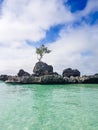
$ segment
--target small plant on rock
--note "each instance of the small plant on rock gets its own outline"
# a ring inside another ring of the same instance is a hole
[[[46,47],[44,47],[46,46],[42,44],[39,48],[36,48],[37,59],[40,61],[38,62],[40,62],[44,55],[50,53],[52,51],[50,50]]]

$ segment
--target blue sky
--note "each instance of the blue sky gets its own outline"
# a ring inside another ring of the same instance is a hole
[[[65,2],[65,7],[66,5],[66,4],[70,7],[70,11],[73,13],[75,13],[75,12],[84,10],[87,4],[88,0],[67,0],[69,1]]]
[[[0,0],[0,57],[0,73],[11,73],[16,74],[19,69],[22,68],[32,73],[33,68],[37,60],[35,52],[36,47],[41,46],[39,45],[44,44],[53,51],[49,54],[44,56],[43,61],[54,66],[54,71],[57,71],[58,73],[62,73],[62,70],[68,67],[76,68],[80,70],[82,74],[89,74],[98,73],[98,68],[97,70],[98,62],[97,58],[98,52],[97,50],[98,46],[98,35],[97,37],[98,31],[98,0],[46,0],[48,1],[40,0],[13,0],[14,1],[8,0]]]

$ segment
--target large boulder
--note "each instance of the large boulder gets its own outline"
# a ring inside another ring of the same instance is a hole
[[[36,76],[48,75],[53,73],[53,67],[52,66],[47,64],[43,62],[37,62],[34,67],[33,71]]]
[[[79,70],[75,69],[68,68],[64,70],[62,75],[64,76],[62,77],[71,77],[71,76],[75,77],[80,76],[80,74]]]
[[[22,69],[20,69],[17,75],[18,76],[20,77],[25,76],[30,76],[30,74]]]

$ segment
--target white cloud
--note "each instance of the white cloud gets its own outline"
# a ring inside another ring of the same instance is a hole
[[[12,0],[5,0],[2,7],[2,11],[0,19],[0,73],[7,73],[12,74],[12,73],[16,74],[19,69],[22,68],[32,73],[32,72],[34,65],[37,61],[36,55],[35,52],[35,47],[30,47],[30,46],[26,44],[25,40],[39,41],[40,39],[44,38],[46,34],[46,30],[50,28],[52,26],[59,24],[65,24],[71,22],[78,19],[79,17],[83,15],[83,12],[77,15],[78,14],[71,14],[67,8],[63,6],[63,0],[28,0]],[[98,64],[97,60],[98,50],[97,52],[98,44],[97,45],[98,37],[97,38],[98,30],[98,26],[91,27],[86,25],[81,26],[83,27],[77,28],[69,27],[63,29],[60,33],[60,37],[57,41],[52,44],[48,44],[48,47],[53,51],[48,55],[46,55],[43,59],[44,62],[45,60],[48,64],[52,64],[54,66],[54,70],[59,72],[61,74],[62,70],[68,67],[78,68],[83,73],[93,73],[98,71],[97,68]],[[92,7],[90,3],[88,3],[88,5],[84,12],[87,14],[92,8],[96,7],[93,1],[93,7]],[[88,50],[92,52],[93,55],[84,56],[80,54],[83,52],[88,51]],[[88,8],[91,6],[90,10]]]
[[[16,46],[8,47],[5,48],[5,47],[0,48],[0,73],[16,74],[18,71],[18,70],[22,68],[26,70],[31,73],[33,72],[33,68],[34,64],[36,61],[35,49],[33,46],[32,48],[28,46],[27,46],[24,42],[22,46],[19,46],[21,45],[16,43],[14,45],[16,44]]]
[[[30,71],[30,65],[32,67],[36,61],[36,57],[35,52],[33,46],[31,49],[27,44],[26,46],[25,40],[39,41],[40,39],[44,38],[46,34],[45,30],[49,29],[50,27],[54,25],[63,23],[71,21],[74,19],[72,15],[63,5],[62,1],[54,0],[50,1],[50,0],[45,1],[45,0],[21,0],[13,0],[15,1],[9,0],[4,0],[2,7],[2,12],[0,18],[0,72],[8,72],[10,71],[14,73],[17,69],[18,68],[22,67]]]
[[[45,59],[49,64],[49,62],[55,66],[55,71],[59,71],[57,72],[62,73],[62,70],[68,67],[71,67],[75,69],[75,68],[79,69],[82,74],[90,74],[98,72],[97,65],[98,67],[98,62],[97,58],[98,54],[98,42],[97,44],[98,38],[97,36],[98,32],[98,26],[92,26],[94,27],[86,26],[84,27],[86,28],[80,27],[82,28],[73,29],[75,28],[68,29],[67,33],[66,31],[66,27],[61,33],[61,36],[59,40],[53,44],[50,44],[49,47],[53,50],[51,54],[49,56],[45,57]],[[92,53],[90,54],[84,54],[83,56],[83,53],[88,52],[88,51]]]
[[[87,6],[84,11],[86,15],[87,14],[90,13],[92,11],[98,11],[98,0],[89,0],[88,4],[87,5]]]
[[[53,1],[47,0],[48,1],[42,0],[28,0],[30,1],[25,0],[19,1],[21,0],[13,0],[15,1],[9,0],[5,0],[5,1],[3,4],[2,11],[2,15],[0,21],[0,42],[21,41],[28,39],[35,41],[39,41],[41,39],[45,37],[45,30],[49,29],[52,25],[60,24],[63,23],[68,22],[73,20],[74,18],[70,12],[63,6],[63,3],[57,0],[51,0]]]

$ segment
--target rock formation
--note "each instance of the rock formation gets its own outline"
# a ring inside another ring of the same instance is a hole
[[[68,68],[64,70],[62,75],[64,76],[62,77],[69,77],[74,76],[72,77],[80,76],[80,74],[79,70],[75,69]]]
[[[20,77],[25,76],[30,76],[30,74],[22,69],[20,69],[17,75]]]
[[[2,81],[6,81],[8,78],[8,76],[6,75],[0,75],[0,80]]]
[[[47,75],[54,73],[53,72],[53,67],[52,66],[40,61],[41,62],[37,62],[34,67],[33,71],[36,76]]]
[[[52,75],[47,75],[41,76],[41,83],[44,84],[64,84],[65,82],[65,81],[62,76],[58,75],[54,75],[56,74]],[[67,81],[66,83],[68,83]]]
[[[41,83],[40,81],[40,77],[30,76],[24,76],[20,77],[16,76],[11,76],[8,78],[9,79],[4,82],[9,83],[13,83],[17,84],[15,83],[24,84],[31,84],[38,83],[36,84]]]
[[[34,83],[39,84],[70,84],[83,83],[83,84],[87,83],[91,84],[89,83],[94,83],[98,84],[98,73],[94,74],[96,75],[84,76],[80,77],[80,73],[79,70],[76,69],[74,70],[70,68],[64,70],[62,76],[55,72],[53,72],[53,68],[52,66],[47,64],[43,62],[37,62],[35,65],[34,69],[33,70],[34,74],[31,75],[27,72],[21,69],[18,73],[17,76],[0,75],[0,80],[5,81],[7,83],[11,83],[28,84],[36,84]]]
[[[89,76],[84,76],[80,77],[80,83],[89,83],[87,84],[91,83],[89,84],[93,83],[91,84],[97,84],[98,82],[98,75],[91,75]]]

